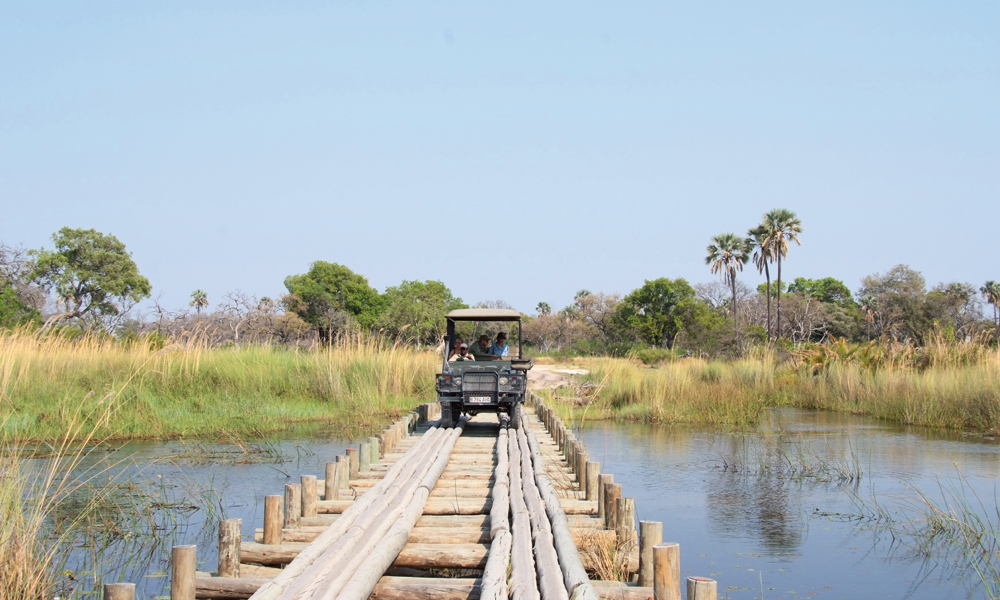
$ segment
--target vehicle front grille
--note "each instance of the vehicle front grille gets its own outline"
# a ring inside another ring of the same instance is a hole
[[[463,391],[468,392],[491,392],[495,393],[497,390],[497,375],[494,373],[468,373],[463,376]]]

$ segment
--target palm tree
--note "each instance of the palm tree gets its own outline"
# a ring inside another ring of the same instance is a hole
[[[539,315],[546,316],[551,314],[551,306],[546,302],[539,302],[536,309]]]
[[[195,307],[198,315],[200,315],[201,308],[208,307],[207,293],[199,289],[192,292],[191,297],[192,299],[189,305]]]
[[[866,323],[866,330],[867,338],[871,341],[871,333],[870,328],[875,319],[878,309],[878,300],[875,296],[869,295],[864,295],[859,300],[859,304],[864,316]]]
[[[732,293],[732,311],[736,333],[739,334],[736,292],[736,271],[742,271],[743,267],[750,259],[749,248],[745,240],[733,233],[719,234],[711,239],[711,243],[707,248],[706,265],[710,265],[712,274],[719,273],[725,283],[730,286]]]
[[[980,291],[987,302],[993,306],[994,316],[994,321],[997,326],[997,332],[998,344],[1000,344],[1000,316],[998,316],[998,305],[1000,305],[1000,282],[992,281],[988,281],[980,289]]]
[[[761,226],[766,232],[766,242],[777,262],[777,291],[776,314],[775,337],[780,337],[781,271],[782,260],[786,255],[792,240],[801,246],[798,236],[802,231],[801,221],[793,212],[787,209],[774,209],[764,215],[764,219]]]
[[[747,244],[753,251],[752,261],[757,268],[759,273],[764,273],[766,278],[767,314],[767,339],[771,340],[771,283],[769,271],[769,264],[774,258],[767,234],[766,230],[762,224],[748,231]]]

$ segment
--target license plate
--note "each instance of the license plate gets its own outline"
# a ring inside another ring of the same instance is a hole
[[[492,396],[471,396],[468,398],[468,402],[474,404],[489,404],[492,400]]]

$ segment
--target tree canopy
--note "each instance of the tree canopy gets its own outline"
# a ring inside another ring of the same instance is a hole
[[[42,249],[33,252],[35,260],[32,276],[45,290],[54,290],[58,301],[65,306],[65,311],[57,315],[58,319],[71,318],[89,319],[96,322],[103,318],[117,316],[127,311],[128,306],[150,296],[151,286],[148,280],[140,274],[137,266],[123,244],[114,235],[105,235],[93,229],[72,229],[65,227],[52,236],[56,246],[53,251]]]
[[[665,278],[659,278],[654,280],[647,280],[643,286],[624,297],[618,306],[615,319],[623,326],[632,329],[643,342],[657,346],[672,347],[674,340],[685,324],[685,317],[690,314],[689,305],[696,302],[695,291],[683,278],[672,280]]]
[[[388,288],[384,294],[385,310],[378,323],[392,334],[409,336],[419,344],[434,344],[441,340],[445,330],[445,315],[452,310],[468,307],[460,298],[454,297],[449,288],[439,281],[404,281],[399,285]]]
[[[321,261],[312,262],[308,273],[288,276],[284,282],[285,288],[299,300],[288,305],[305,321],[317,328],[325,341],[331,332],[344,324],[344,317],[349,316],[366,328],[374,326],[383,312],[384,300],[377,291],[369,285],[367,278],[340,264]]]
[[[831,277],[819,279],[810,279],[799,277],[794,280],[788,288],[788,293],[803,293],[825,303],[830,303],[844,305],[853,305],[854,301],[851,291],[843,282]]]

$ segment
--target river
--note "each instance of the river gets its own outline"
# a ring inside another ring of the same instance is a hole
[[[634,497],[639,519],[663,522],[664,541],[680,543],[682,575],[710,576],[719,582],[720,598],[814,599],[937,599],[986,597],[979,575],[967,566],[962,548],[944,543],[921,545],[922,538],[901,534],[909,527],[920,527],[918,489],[939,503],[949,494],[962,496],[995,525],[997,518],[996,482],[1000,466],[1000,444],[986,437],[899,426],[844,414],[778,408],[755,432],[736,432],[700,427],[597,422],[584,424],[582,432],[592,460],[596,460],[622,484],[623,496]],[[95,564],[104,581],[135,581],[138,598],[166,598],[169,548],[172,544],[198,544],[199,570],[215,570],[218,517],[241,517],[245,540],[262,524],[264,495],[281,494],[285,483],[298,481],[300,474],[322,475],[325,464],[350,444],[314,426],[303,426],[251,448],[232,443],[187,445],[177,442],[134,442],[111,452],[94,452],[85,464],[126,480],[138,480],[146,498],[155,497],[175,507],[156,511],[159,545],[148,535],[123,535],[104,548],[79,549],[71,561],[73,576],[82,582],[79,598],[94,594]],[[873,496],[896,521],[891,528],[872,518]],[[134,532],[149,528],[150,520],[130,525]]]

